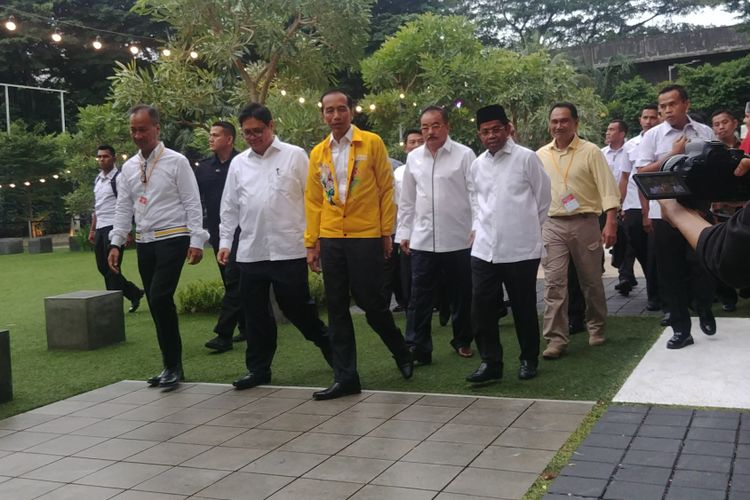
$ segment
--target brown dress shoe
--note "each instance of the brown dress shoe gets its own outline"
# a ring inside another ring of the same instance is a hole
[[[592,346],[600,346],[604,344],[605,342],[605,337],[602,335],[591,335],[593,336],[589,336],[589,345]]]
[[[550,360],[559,359],[563,354],[565,350],[564,346],[554,345],[548,345],[548,347],[543,351],[542,355],[544,359]]]

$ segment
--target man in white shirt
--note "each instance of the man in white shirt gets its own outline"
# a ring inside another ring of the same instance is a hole
[[[628,156],[628,160],[621,172],[619,182],[620,187],[625,186],[626,194],[623,202],[624,224],[629,246],[628,251],[640,263],[646,281],[647,301],[647,310],[652,311],[660,310],[662,305],[658,288],[658,277],[653,237],[649,218],[647,222],[648,232],[644,228],[640,197],[641,195],[632,176],[633,166],[637,159],[638,149],[644,134],[659,123],[658,108],[654,103],[644,107],[641,111],[639,122],[642,129],[640,133],[626,142],[624,148]]]
[[[541,232],[551,200],[551,185],[542,163],[536,153],[515,143],[509,136],[509,121],[504,109],[497,104],[478,109],[476,119],[480,139],[487,150],[473,162],[471,172],[477,209],[474,215],[473,228],[475,236],[471,253],[472,281],[472,326],[482,360],[477,370],[466,378],[468,382],[479,383],[502,378],[503,364],[503,352],[499,336],[500,311],[497,306],[497,298],[503,283],[507,289],[520,349],[519,379],[526,380],[536,376],[540,346],[540,335],[536,307],[536,278],[540,260],[544,251]]]
[[[117,178],[120,172],[115,161],[115,149],[111,146],[104,144],[97,148],[96,160],[100,171],[95,180],[94,188],[95,208],[92,214],[92,223],[89,235],[89,240],[94,246],[95,257],[98,270],[104,278],[107,290],[121,290],[124,296],[131,304],[129,312],[133,313],[139,308],[141,299],[145,293],[135,285],[129,281],[120,273],[113,272],[109,267],[107,260],[109,252],[109,235],[113,227],[117,197]],[[121,251],[118,266],[120,268],[123,255]],[[128,233],[128,245],[133,241]]]
[[[425,144],[408,153],[398,210],[398,229],[396,238],[404,252],[411,255],[412,273],[412,287],[409,308],[407,314],[406,341],[414,353],[415,361],[422,364],[431,364],[432,343],[431,326],[434,295],[441,273],[444,272],[451,289],[453,339],[451,345],[461,357],[471,357],[473,353],[471,349],[472,336],[470,316],[471,276],[470,250],[473,238],[472,225],[472,195],[471,164],[476,157],[471,149],[451,140],[449,136],[450,127],[446,109],[432,105],[422,112],[420,119]]]
[[[174,295],[185,260],[190,264],[198,264],[202,258],[204,245],[209,236],[202,226],[202,211],[197,183],[188,161],[183,155],[166,147],[159,139],[160,129],[160,117],[156,108],[138,104],[129,111],[131,137],[140,150],[123,165],[118,181],[118,196],[113,230],[110,235],[111,242],[108,263],[113,271],[119,273],[119,260],[123,245],[131,228],[131,220],[135,216],[138,265],[162,355],[163,372],[147,380],[149,386],[159,386],[169,390],[174,389],[184,377],[182,366],[182,347]]]
[[[282,142],[274,135],[274,124],[270,110],[261,104],[253,103],[244,108],[239,116],[241,131],[249,148],[235,157],[231,162],[221,200],[220,248],[216,258],[222,266],[230,263],[232,244],[238,226],[240,230],[235,259],[241,274],[240,295],[248,324],[253,326],[246,330],[247,341],[246,358],[247,374],[232,383],[238,389],[245,389],[269,383],[271,379],[271,365],[277,346],[277,326],[271,309],[269,293],[271,284],[282,312],[300,331],[305,337],[319,348],[327,362],[331,365],[331,349],[326,327],[318,316],[316,304],[310,295],[309,289],[305,248],[303,239],[305,227],[304,193],[308,170],[308,157],[301,148]]]
[[[711,308],[716,286],[714,279],[699,265],[695,254],[678,230],[662,219],[659,204],[653,201],[647,209],[644,202],[643,211],[647,210],[655,233],[656,255],[660,286],[664,293],[662,297],[666,304],[674,334],[667,344],[667,349],[679,349],[694,343],[691,333],[691,322],[688,308],[692,301],[698,311],[700,328],[707,335],[716,334],[716,324]],[[670,156],[684,153],[687,142],[713,140],[714,136],[712,129],[691,119],[687,114],[690,104],[686,89],[679,85],[670,85],[659,91],[658,104],[663,122],[645,133],[639,147],[636,165],[640,173],[659,171],[663,160]]]

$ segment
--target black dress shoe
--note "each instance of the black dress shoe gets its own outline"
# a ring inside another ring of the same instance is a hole
[[[313,393],[313,399],[318,400],[328,400],[338,398],[343,396],[362,393],[359,383],[355,383],[343,384],[335,381],[331,386],[324,390],[318,391]]]
[[[271,372],[248,372],[246,375],[234,381],[232,384],[237,390],[249,389],[261,385],[269,383],[271,379]]]
[[[244,332],[240,332],[232,338],[232,342],[243,342],[247,340],[246,336],[245,336]]]
[[[615,287],[615,288],[620,294],[621,295],[627,297],[632,290],[632,286],[630,281],[624,280],[625,281],[620,281]]]
[[[152,377],[148,379],[147,380],[147,384],[151,387],[155,387],[159,385],[162,376],[166,373],[167,369],[164,369],[161,373]]]
[[[662,307],[661,303],[658,301],[648,301],[647,303],[646,310],[651,311],[657,311],[661,309]]]
[[[159,387],[167,390],[171,390],[175,389],[181,380],[185,380],[179,367],[178,369],[165,369],[163,373],[160,378]]]
[[[533,364],[526,360],[522,360],[519,368],[518,377],[521,380],[527,380],[533,378],[537,375],[537,366]]]
[[[502,365],[490,365],[485,362],[481,362],[478,368],[470,375],[466,377],[466,381],[473,383],[481,383],[494,380],[498,380],[502,378]]]
[[[701,330],[707,335],[711,336],[715,334],[717,330],[716,321],[714,315],[710,309],[705,309],[699,312],[699,322]]]
[[[422,365],[430,365],[432,362],[432,357],[431,353],[418,351],[416,350],[415,346],[410,346],[409,349],[412,355],[415,364]]]
[[[671,322],[671,313],[667,312],[665,312],[660,321],[660,325],[664,327],[670,326]]]
[[[133,313],[137,311],[140,305],[141,300],[145,294],[143,290],[139,290],[139,295],[131,301],[131,305],[129,309],[128,310],[129,313]]]
[[[205,343],[205,347],[206,347],[215,351],[218,353],[222,353],[227,351],[233,349],[233,341],[230,339],[218,336]]]
[[[409,379],[413,376],[414,364],[414,358],[410,351],[408,358],[399,360],[394,357],[397,367],[402,375],[404,379]]]
[[[694,344],[694,341],[690,333],[674,332],[673,336],[672,336],[667,343],[667,349],[680,349],[687,346]]]
[[[585,325],[583,321],[574,321],[569,323],[569,334],[571,335],[579,333],[586,331],[586,329]]]

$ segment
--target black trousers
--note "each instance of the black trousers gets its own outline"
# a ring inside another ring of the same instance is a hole
[[[430,353],[433,349],[431,334],[432,311],[441,274],[444,273],[451,300],[451,319],[453,334],[451,345],[456,349],[469,346],[472,342],[471,319],[471,262],[470,249],[447,252],[430,252],[411,249],[412,277],[412,288],[409,306],[407,313],[406,342],[418,352]],[[493,297],[497,309],[497,293]]]
[[[654,230],[656,245],[656,255],[660,284],[663,291],[662,299],[666,302],[667,310],[670,314],[671,326],[675,332],[690,333],[691,325],[689,306],[693,304],[697,311],[710,309],[715,295],[716,283],[713,277],[705,271],[699,263],[695,253],[677,229],[673,228],[668,222],[655,218],[652,222]]]
[[[510,301],[520,352],[519,359],[528,361],[532,366],[537,366],[540,347],[540,333],[536,307],[536,278],[540,259],[533,259],[519,262],[494,264],[472,256],[471,260],[472,282],[472,296],[471,315],[476,341],[482,360],[491,365],[503,365],[503,352],[499,332],[499,310],[497,304],[497,299],[504,283]]]
[[[643,269],[646,281],[647,293],[648,302],[660,302],[659,288],[654,237],[654,233],[646,233],[643,228],[642,213],[642,209],[630,209],[625,211],[625,228],[628,238],[629,246],[632,250],[634,256],[638,261]]]
[[[410,353],[387,305],[383,299],[382,288],[384,258],[381,238],[320,238],[321,261],[329,320],[329,335],[331,342],[334,373],[334,380],[341,383],[359,383],[357,368],[355,335],[350,310],[350,297],[353,296],[355,303],[364,310],[368,324],[377,333],[396,360],[403,361],[409,359]]]
[[[390,308],[391,301],[391,297],[394,296],[398,305],[405,307],[404,295],[402,290],[400,248],[393,240],[393,250],[391,256],[384,261],[384,269],[383,294],[387,304]]]
[[[109,245],[110,245],[109,236],[113,226],[107,226],[102,228],[97,229],[95,234],[94,249],[96,262],[99,273],[104,277],[105,285],[107,290],[121,290],[125,298],[132,301],[141,297],[141,290],[133,283],[127,280],[122,273],[116,273],[112,272],[108,265]],[[118,265],[120,269],[124,253],[124,246],[121,250]]]
[[[277,348],[277,326],[270,303],[270,286],[273,285],[274,294],[282,312],[303,335],[307,339],[320,348],[327,349],[329,342],[326,325],[319,319],[315,302],[310,296],[308,280],[306,258],[279,261],[265,261],[249,263],[236,263],[241,275],[240,283],[241,299],[245,315],[251,327],[247,329],[246,365],[249,372],[270,373],[272,361]]]
[[[158,343],[162,354],[164,368],[175,369],[181,366],[181,355],[182,347],[174,296],[183,266],[185,262],[190,241],[189,237],[181,236],[155,242],[137,244],[138,267],[144,287],[150,310],[156,329]]]
[[[411,256],[399,250],[399,273],[401,292],[403,304],[402,302],[403,308],[408,308],[410,300],[411,288],[411,276],[412,272],[411,267]]]
[[[214,332],[220,337],[231,340],[236,326],[241,334],[245,335],[245,316],[242,303],[240,288],[240,270],[236,261],[236,255],[239,236],[239,228],[234,235],[229,262],[224,266],[218,265],[219,269],[225,289],[217,322],[214,328]],[[214,254],[218,254],[218,241],[214,249]]]

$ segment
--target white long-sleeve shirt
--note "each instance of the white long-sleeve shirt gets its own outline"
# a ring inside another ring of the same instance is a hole
[[[123,245],[131,228],[131,220],[135,214],[136,232],[136,242],[147,243],[180,236],[190,236],[190,247],[202,249],[210,234],[202,228],[202,210],[197,183],[188,161],[183,155],[166,147],[160,142],[148,158],[144,159],[140,152],[125,162],[117,179],[118,193],[114,226],[110,238],[112,245]],[[148,182],[142,182],[142,170],[145,165]]]
[[[297,259],[306,257],[304,242],[305,223],[304,194],[309,162],[307,155],[302,148],[280,141],[277,137],[261,157],[250,148],[236,156],[230,165],[221,201],[220,247],[230,249],[237,226],[241,228],[236,257],[237,262],[253,262]]]
[[[117,197],[112,189],[113,178],[116,186],[119,178],[115,178],[118,172],[117,166],[114,166],[107,174],[101,170],[95,179],[94,190],[95,205],[94,206],[94,213],[96,216],[96,229],[113,226],[115,217],[115,213]]]
[[[627,173],[629,176],[626,196],[622,206],[622,210],[641,209],[638,187],[635,183],[633,175],[638,172],[634,170],[634,165],[637,159],[638,151],[644,132],[643,132],[627,141],[623,147],[628,155],[628,161],[621,173]]]
[[[682,130],[674,128],[666,121],[651,129],[644,134],[638,149],[637,158],[634,167],[639,168],[648,165],[667,155],[671,150],[675,141],[683,135],[690,140],[706,141],[715,139],[713,130],[709,127],[690,119]],[[657,201],[652,200],[649,204],[649,219],[661,219],[661,209]]]
[[[551,182],[537,153],[508,140],[504,146],[493,155],[486,151],[473,162],[471,170],[478,210],[474,218],[473,228],[476,232],[471,256],[493,263],[506,263],[541,258],[544,252],[541,229],[547,215],[551,201]]]
[[[398,206],[398,226],[396,241],[410,240],[410,249],[435,252],[448,252],[469,248],[473,214],[476,210],[472,193],[474,188],[471,176],[471,165],[476,156],[470,148],[453,141],[449,137],[434,157],[425,145],[419,147],[409,153],[402,182],[402,188]]]
[[[618,149],[613,149],[610,145],[600,148],[605,157],[615,180],[618,184],[620,179],[620,174],[623,170],[623,168],[627,168],[629,160],[627,152],[624,146]]]

